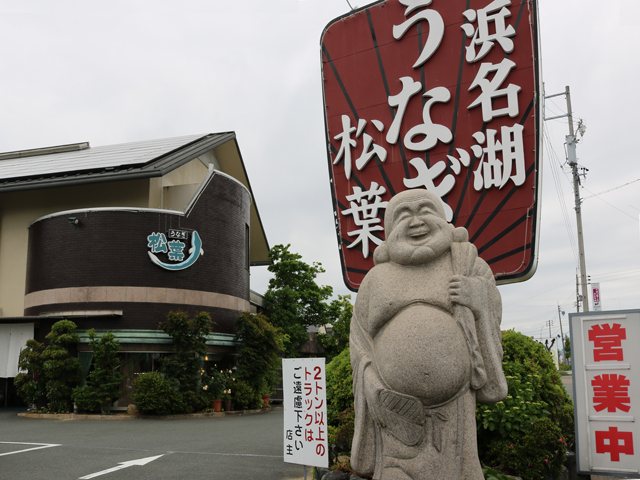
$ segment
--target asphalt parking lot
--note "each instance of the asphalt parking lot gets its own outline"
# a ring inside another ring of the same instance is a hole
[[[268,413],[238,416],[167,419],[93,420],[71,420],[65,421],[22,418],[17,416],[18,410],[0,410],[0,480],[57,480],[97,478],[103,480],[220,479],[299,480],[303,478],[303,467],[282,462],[282,410],[277,408]]]

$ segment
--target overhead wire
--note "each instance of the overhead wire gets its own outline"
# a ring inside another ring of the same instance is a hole
[[[565,196],[564,192],[558,171],[558,169],[562,170],[562,167],[552,143],[547,129],[543,123],[543,130],[545,139],[544,143],[548,158],[550,158],[551,171],[564,225],[566,230],[570,245],[576,264],[578,264],[578,259],[577,248],[571,220],[568,212],[568,208],[565,201]]]
[[[595,193],[585,187],[585,190],[591,194],[587,197],[583,197],[583,201],[584,200],[595,198],[606,204],[612,208],[618,211],[627,217],[635,221],[636,222],[640,222],[640,218],[636,216],[632,215],[625,211],[608,201],[603,198],[603,195],[623,188],[638,182],[640,181],[640,178],[639,178],[608,189],[598,193]]]
[[[601,197],[602,194],[593,194],[589,197],[583,198],[583,200],[587,198],[595,198],[606,204],[612,208],[616,210],[635,221],[638,222],[639,220],[638,218],[628,213]],[[589,192],[589,193],[593,193],[590,190],[585,187],[585,190]]]
[[[640,269],[634,269],[630,270],[625,270],[613,272],[597,273],[592,274],[593,279],[597,278],[599,280],[610,280],[640,276]]]
[[[583,197],[583,201],[584,200],[600,196],[620,189],[633,184],[640,181],[640,178],[633,180],[601,192],[595,193],[590,192],[591,196]]]
[[[582,185],[585,190],[590,193],[590,195],[582,198],[582,201],[593,198],[597,198],[611,207],[617,210],[624,215],[638,222],[640,219],[637,218],[629,214],[623,210],[602,198],[600,196],[623,188],[638,182],[640,182],[640,177],[620,185],[611,188],[601,192],[595,193]],[[553,102],[554,98],[550,100],[545,100],[545,116],[549,118],[559,116],[563,114],[564,110]],[[543,124],[543,128],[545,131],[545,137],[550,148],[553,149],[547,132]],[[565,175],[571,185],[572,180],[568,172],[561,167],[561,170]]]

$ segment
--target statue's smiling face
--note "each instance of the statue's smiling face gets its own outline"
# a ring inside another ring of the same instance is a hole
[[[408,265],[415,265],[428,262],[438,257],[448,250],[452,242],[452,225],[446,222],[438,213],[438,209],[431,199],[426,198],[400,204],[395,208],[391,229],[391,233],[387,239],[390,257],[393,262]]]

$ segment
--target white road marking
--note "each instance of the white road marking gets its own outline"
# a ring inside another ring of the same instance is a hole
[[[110,473],[126,468],[134,466],[143,466],[165,455],[163,454],[161,455],[123,462],[119,462],[118,466],[114,467],[91,474],[81,477],[77,480],[87,480]]]
[[[16,454],[37,450],[55,447],[61,446],[61,444],[49,444],[39,443],[17,442],[11,442],[1,441],[0,444],[19,445],[31,445],[36,447],[28,448],[10,452],[4,453],[0,453],[0,456],[5,456],[9,455]]]

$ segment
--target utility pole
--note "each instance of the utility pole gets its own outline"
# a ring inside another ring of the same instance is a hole
[[[551,120],[557,118],[568,117],[569,131],[569,135],[565,136],[567,148],[567,161],[572,171],[575,207],[578,239],[579,261],[582,304],[584,313],[589,311],[588,290],[585,255],[584,248],[583,231],[581,211],[581,200],[579,191],[580,183],[580,176],[578,169],[576,150],[576,146],[578,142],[574,130],[570,92],[569,86],[565,86],[565,93],[556,94],[545,97],[546,99],[562,95],[566,97],[567,110],[567,114],[556,116],[544,120]],[[579,124],[578,130],[582,133],[583,124]]]
[[[576,312],[580,313],[581,301],[580,286],[578,269],[576,269],[576,283],[575,281],[576,287]]]
[[[561,339],[564,346],[564,337],[562,325],[562,316],[565,312],[561,310],[561,308],[559,304],[558,307],[558,315],[560,327],[560,331]]]

